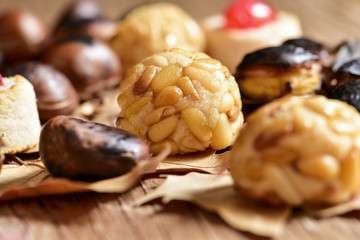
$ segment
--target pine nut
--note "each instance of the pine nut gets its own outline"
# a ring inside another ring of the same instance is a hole
[[[126,113],[126,117],[129,118],[130,118],[130,116],[137,114],[140,110],[142,108],[146,105],[150,103],[152,100],[152,96],[144,96],[139,99],[140,100],[135,101],[127,108]]]
[[[189,96],[196,100],[199,100],[199,95],[195,88],[194,88],[193,84],[190,79],[186,76],[179,78],[177,84],[180,88],[184,94],[185,96]]]
[[[172,134],[176,128],[178,121],[178,117],[176,116],[172,116],[167,118],[166,118],[155,124],[150,127],[148,131],[148,135],[150,139],[151,140],[155,142],[160,142]]]
[[[205,146],[196,138],[195,137],[190,135],[191,136],[186,136],[181,140],[181,144],[185,147],[198,151],[202,151],[205,150]]]
[[[205,58],[201,59],[195,59],[191,65],[192,66],[196,68],[198,68],[209,72],[213,72],[218,71],[222,69],[222,66],[220,62],[214,59],[210,58]]]
[[[236,122],[237,118],[238,119],[240,112],[239,108],[235,106],[230,110],[231,111],[226,112],[226,114],[230,122]]]
[[[166,106],[164,107],[158,108],[153,111],[144,118],[144,123],[148,125],[151,125],[159,121],[164,118],[166,118],[176,113],[176,111],[175,107],[170,106]]]
[[[181,89],[175,86],[168,86],[159,92],[157,96],[155,97],[154,102],[154,107],[157,108],[164,106],[174,106],[178,101],[180,99],[183,97],[183,93],[182,93]]]
[[[360,151],[356,149],[355,149],[351,151],[350,152],[346,159],[342,162],[341,167],[340,180],[342,184],[342,186],[345,191],[349,191],[353,193],[355,193],[359,191],[360,179],[360,162],[359,164],[360,156]]]
[[[220,113],[224,113],[231,110],[233,107],[235,103],[235,101],[232,95],[228,93],[224,94],[221,100],[220,107],[219,106],[219,111]]]
[[[151,87],[154,92],[159,92],[163,89],[168,86],[174,85],[177,81],[180,76],[181,78],[182,70],[182,69],[176,65],[169,65],[159,72],[153,79],[150,84]]]
[[[155,154],[157,154],[161,152],[166,144],[170,144],[171,150],[171,155],[176,155],[174,154],[178,153],[178,147],[176,143],[172,140],[170,139],[168,139],[158,143],[154,143],[150,145],[150,151]]]
[[[300,171],[307,175],[325,180],[330,180],[336,178],[339,174],[340,171],[338,161],[333,156],[329,155],[317,155],[309,157],[305,159],[300,159],[297,164],[298,167]]]
[[[228,119],[225,113],[221,114],[219,118],[216,126],[213,132],[213,134],[211,146],[213,149],[218,150],[223,149],[231,145],[233,135],[232,134],[232,129],[231,125],[228,120]]]
[[[143,64],[147,66],[152,65],[158,66],[163,68],[169,65],[167,58],[164,56],[158,55],[155,55],[148,57],[142,61]]]
[[[184,120],[187,125],[189,129],[200,141],[205,142],[209,141],[212,137],[212,133],[205,116],[201,111],[196,108],[190,108],[183,110],[181,116]]]
[[[133,94],[135,95],[139,95],[147,91],[150,84],[156,73],[156,67],[154,66],[150,66],[148,67],[147,67],[138,80],[134,85],[133,90]]]
[[[188,76],[191,80],[196,80],[200,82],[206,89],[214,93],[220,91],[222,87],[221,81],[220,80],[218,76],[207,71],[190,66],[188,67],[183,68],[184,74]]]

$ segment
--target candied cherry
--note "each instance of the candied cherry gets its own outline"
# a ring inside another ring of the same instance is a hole
[[[4,86],[4,84],[2,79],[2,75],[0,73],[0,86]]]
[[[276,18],[276,10],[269,4],[259,0],[238,0],[231,3],[228,7],[225,12],[226,21],[225,28],[245,29],[248,28],[255,28],[275,20]]]

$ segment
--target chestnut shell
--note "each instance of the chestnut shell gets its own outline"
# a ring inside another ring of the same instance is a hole
[[[310,51],[300,47],[290,44],[283,45],[261,49],[251,53],[247,54],[239,65],[238,64],[237,70],[243,69],[253,65],[271,65],[269,66],[286,65],[301,64],[313,60],[319,60],[318,56]]]
[[[117,24],[115,21],[109,19],[104,16],[102,7],[100,6],[99,2],[91,0],[80,0],[76,1],[69,5],[60,18],[55,28],[54,33],[57,39],[59,39],[70,36],[87,36],[101,39],[102,40],[107,41],[116,35],[118,29]]]
[[[23,9],[11,9],[3,12],[0,16],[0,52],[2,52],[5,63],[13,63],[11,62],[26,60],[34,57],[42,51],[47,44],[50,37],[50,31],[49,27],[44,20],[31,11]]]
[[[349,74],[349,75],[357,77],[360,76],[360,58],[358,58],[353,60],[352,60],[345,63],[340,67],[336,73],[337,74]]]
[[[149,148],[144,140],[124,130],[93,122],[84,121],[76,118],[65,116],[58,116],[48,121],[44,126],[41,132],[40,139],[40,156],[44,164],[52,175],[58,177],[63,177],[75,180],[93,181],[103,179],[119,176],[128,172],[142,160],[147,159],[149,155]]]
[[[37,99],[37,104],[40,120],[44,122],[58,115],[68,115],[72,113],[78,105],[79,99],[77,92],[67,77],[56,69],[50,65],[37,62],[27,62],[4,70],[4,76],[12,76],[18,74],[22,75],[31,82],[34,87]]]
[[[62,40],[48,50],[43,58],[45,62],[52,65],[67,76],[74,86],[78,93],[81,100],[87,100],[91,98],[101,96],[102,93],[120,83],[122,74],[122,68],[121,61],[113,50],[105,43],[97,39],[89,37],[71,37]]]

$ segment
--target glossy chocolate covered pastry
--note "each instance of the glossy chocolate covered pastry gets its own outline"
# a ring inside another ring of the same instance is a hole
[[[41,128],[36,103],[35,93],[32,85],[28,80],[19,75],[7,78],[2,78],[0,74],[0,136],[3,142],[4,146],[0,148],[0,154],[10,154],[20,152],[26,150],[35,146],[39,142],[40,128]]]
[[[104,91],[110,89],[121,82],[122,69],[120,60],[112,49],[108,45],[97,39],[86,37],[77,37],[75,38],[69,38],[62,41],[50,48],[46,53],[44,57],[44,61],[52,65],[67,76],[77,91],[81,100],[86,100],[91,98],[100,96]]]
[[[15,10],[10,10],[0,13],[0,52],[5,63],[11,63],[16,61],[20,61],[32,58],[39,54],[44,48],[49,40],[50,30],[47,24],[39,17],[31,11],[22,9],[13,9]]]
[[[118,102],[121,109],[117,122],[117,127],[124,129],[145,139],[149,144],[152,152],[159,152],[165,143],[169,143],[172,148],[172,154],[184,153],[200,151],[210,148],[218,150],[228,147],[239,130],[243,122],[242,107],[239,90],[235,80],[226,67],[216,60],[203,53],[186,51],[179,49],[172,49],[149,56],[129,70],[120,86],[121,93],[118,98]]]
[[[294,206],[300,206],[304,204],[334,204],[347,201],[359,193],[360,187],[360,115],[353,107],[340,101],[328,99],[322,96],[306,97],[286,96],[265,105],[249,116],[247,123],[241,130],[232,150],[231,165],[230,169],[236,186],[245,196],[276,205],[281,204],[286,204]]]
[[[283,44],[288,44],[293,45],[304,48],[306,50],[310,51],[315,54],[318,55],[319,59],[320,62],[323,67],[330,67],[332,60],[330,56],[331,54],[331,50],[323,44],[319,42],[317,42],[307,38],[296,38],[294,39],[290,39],[286,40]]]
[[[5,76],[12,76],[16,74],[20,74],[30,81],[34,87],[36,95],[39,114],[41,121],[46,121],[51,118],[58,115],[70,115],[79,103],[79,98],[75,89],[66,76],[50,65],[37,62],[28,62],[5,70]]]
[[[217,14],[206,18],[203,24],[206,33],[208,45],[207,50],[210,56],[221,61],[224,65],[228,67],[232,73],[236,73],[236,67],[246,54],[262,48],[280,45],[284,40],[299,37],[302,35],[300,20],[296,15],[290,12],[279,10],[269,4],[265,1],[259,0],[237,0],[231,2],[225,10],[223,14]]]
[[[128,13],[118,24],[118,33],[111,42],[111,46],[115,49],[123,62],[125,71],[146,57],[160,51],[172,48],[180,48],[191,51],[203,51],[205,48],[205,37],[204,33],[200,27],[191,16],[190,16],[179,7],[173,4],[167,3],[150,3],[135,8]]]
[[[310,94],[321,87],[320,73],[321,67],[319,63],[317,55],[301,47],[289,44],[285,44],[277,47],[273,47],[262,49],[246,55],[237,68],[237,72],[235,76],[240,88],[243,98],[253,103],[260,104],[268,102],[287,94],[300,95],[305,95]]]
[[[55,37],[60,39],[65,37],[72,36],[87,36],[101,39],[102,40],[107,41],[114,37],[117,32],[117,23],[114,21],[107,18],[103,12],[103,10],[98,1],[90,0],[79,0],[72,3],[63,13],[54,31]]]

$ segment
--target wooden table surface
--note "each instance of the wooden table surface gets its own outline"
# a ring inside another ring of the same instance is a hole
[[[189,203],[176,201],[166,205],[156,202],[137,209],[131,207],[132,202],[158,186],[163,181],[156,176],[148,176],[129,192],[122,194],[103,194],[87,193],[58,196],[51,196],[0,202],[0,239],[101,239],[154,239],[158,240],[183,239],[264,239],[256,236],[235,230],[228,226],[215,214],[206,212]],[[292,0],[273,0],[269,1],[278,8],[292,11],[300,16],[306,36],[331,45],[335,45],[341,41],[360,38],[360,0]],[[300,240],[317,239],[342,239],[351,240],[360,239],[360,211],[340,216],[321,220],[299,215],[290,221],[284,234],[278,238],[285,240],[296,239]],[[58,13],[69,1],[60,0],[54,1],[0,0],[0,10],[10,7],[17,6],[27,7],[39,13],[51,24],[56,18]],[[229,0],[194,1],[190,0],[174,1],[199,20],[222,9],[228,4]],[[148,1],[144,0],[129,1],[121,0],[103,0],[102,2],[110,17],[116,17],[130,7]]]

